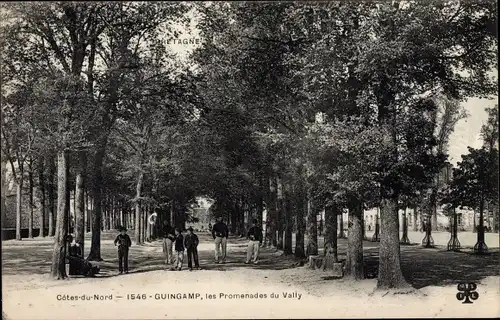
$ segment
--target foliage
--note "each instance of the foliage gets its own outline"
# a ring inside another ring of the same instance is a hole
[[[462,156],[462,161],[458,163],[458,167],[453,170],[453,180],[443,196],[442,203],[451,205],[455,207],[461,206],[479,210],[484,206],[485,201],[491,201],[498,204],[498,181],[499,175],[498,152],[491,154],[486,148],[476,149],[469,147],[469,153]]]

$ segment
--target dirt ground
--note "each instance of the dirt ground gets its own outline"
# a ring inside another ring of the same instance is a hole
[[[2,245],[2,262],[3,312],[7,319],[147,319],[182,318],[278,318],[427,317],[500,317],[500,296],[498,235],[486,235],[491,254],[484,256],[472,255],[470,247],[474,244],[475,234],[460,233],[459,237],[464,245],[463,252],[447,252],[445,248],[449,233],[435,233],[436,248],[425,249],[418,245],[401,246],[402,267],[406,280],[414,289],[400,293],[375,290],[376,278],[355,282],[345,279],[336,279],[327,272],[308,269],[292,257],[283,256],[281,252],[265,248],[261,250],[260,265],[245,265],[246,243],[244,239],[231,238],[229,242],[227,264],[214,264],[213,244],[208,234],[199,234],[201,243],[199,248],[201,271],[170,271],[163,263],[161,242],[157,241],[141,246],[132,246],[130,253],[130,274],[118,275],[116,249],[112,242],[116,233],[104,232],[102,238],[102,252],[101,273],[95,278],[71,278],[62,282],[48,279],[53,239],[25,239],[21,241],[5,241]],[[458,282],[476,282],[479,298],[471,304],[464,304],[456,298]],[[369,265],[378,262],[378,242],[365,241],[364,246],[365,259]],[[347,243],[345,239],[339,239],[339,258],[344,260]],[[416,243],[423,234],[410,232],[410,240]],[[86,251],[91,243],[86,241]]]

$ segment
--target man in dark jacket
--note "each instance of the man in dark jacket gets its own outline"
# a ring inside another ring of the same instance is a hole
[[[247,234],[247,237],[249,240],[247,251],[247,257],[245,262],[246,264],[250,263],[250,261],[252,257],[252,252],[254,257],[253,259],[253,263],[256,264],[258,263],[260,245],[261,245],[263,240],[263,236],[262,229],[258,226],[257,225],[257,219],[254,219],[252,225]]]
[[[228,234],[229,233],[228,228],[226,224],[222,222],[222,218],[220,216],[215,220],[217,221],[212,228],[212,234],[215,244],[215,259],[216,263],[225,263],[226,257],[227,242]]]
[[[197,247],[199,243],[199,240],[196,234],[193,233],[193,229],[194,228],[190,227],[187,229],[187,233],[184,239],[184,245],[187,251],[188,261],[188,267],[191,272],[192,270],[193,265],[193,261],[194,259],[195,268],[199,270],[199,264]]]
[[[128,257],[129,249],[131,245],[131,241],[130,237],[126,233],[126,228],[122,227],[120,227],[120,233],[116,238],[114,242],[115,246],[119,245],[118,246],[119,269],[120,274],[124,273],[122,272],[128,273]]]
[[[175,269],[176,270],[181,271],[182,269],[183,262],[184,256],[184,251],[185,247],[184,246],[184,238],[179,228],[175,229],[176,238],[175,239],[175,243],[174,247],[176,252]]]
[[[175,239],[175,232],[174,228],[169,225],[168,221],[164,221],[163,223],[162,234],[164,239],[163,240],[163,252],[165,259],[165,264],[172,264],[173,262],[173,242]]]

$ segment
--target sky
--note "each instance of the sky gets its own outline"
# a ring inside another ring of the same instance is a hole
[[[498,102],[498,96],[493,100],[472,98],[462,104],[469,114],[467,118],[461,120],[456,126],[454,131],[450,137],[449,146],[449,161],[454,165],[461,160],[461,155],[467,153],[467,147],[470,146],[474,148],[480,148],[483,143],[480,136],[480,133],[482,125],[487,122],[488,116],[485,108],[495,106]]]

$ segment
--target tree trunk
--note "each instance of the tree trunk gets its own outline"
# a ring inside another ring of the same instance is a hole
[[[170,209],[170,226],[175,226],[175,200],[173,199],[171,200]]]
[[[284,254],[289,255],[293,254],[292,244],[293,222],[292,209],[290,195],[291,194],[290,189],[290,185],[284,182],[283,187],[283,195],[284,197],[283,202],[283,206],[285,218],[285,224],[284,247]]]
[[[337,218],[340,210],[341,213],[341,207],[329,205],[325,207],[325,220],[324,243],[324,249],[323,270],[329,269],[333,269],[333,264],[338,262],[337,229]]]
[[[6,198],[6,194],[5,192],[7,187],[6,186],[6,172],[7,174],[6,162],[1,159],[0,158],[1,168],[1,184],[0,188],[1,196],[1,202],[0,206],[1,217],[0,221],[3,223],[1,225],[3,229],[4,227],[4,223],[6,220],[6,202],[5,204]]]
[[[22,194],[23,180],[23,178],[16,179],[16,240],[20,240],[22,239],[21,234],[21,228],[22,208]]]
[[[437,207],[436,203],[433,203],[431,207],[432,213],[432,230],[434,231],[438,231],[438,226],[437,211]]]
[[[110,230],[115,230],[116,226],[116,217],[115,200],[114,196],[110,196],[109,201],[109,209],[110,215],[109,213],[110,223]]]
[[[400,243],[403,244],[410,244],[410,241],[408,237],[408,226],[407,213],[407,209],[405,206],[402,216],[402,237]]]
[[[117,197],[113,197],[113,217],[114,223],[113,228],[116,229],[121,225],[120,216],[119,201],[115,198]]]
[[[125,209],[124,203],[121,200],[120,203],[120,226],[127,228],[128,226],[126,222],[124,209]]]
[[[295,253],[295,257],[301,259],[306,258],[305,249],[305,227],[306,225],[304,219],[306,215],[306,194],[304,186],[304,179],[303,175],[304,169],[302,165],[298,167],[297,176],[299,180],[298,181],[297,187],[295,195],[296,210],[295,214],[296,222],[296,232]]]
[[[268,246],[272,246],[277,247],[277,234],[276,236],[277,228],[277,223],[276,200],[276,193],[277,189],[276,184],[276,180],[270,177],[269,182],[269,196],[267,217],[266,230],[266,238],[268,241]]]
[[[91,247],[88,259],[95,261],[102,261],[101,255],[100,238],[101,234],[102,216],[102,195],[103,175],[102,170],[105,153],[105,146],[100,146],[95,155],[94,160],[94,177],[92,187],[92,199],[93,203],[92,222],[92,230]]]
[[[259,225],[262,225],[263,221],[264,201],[263,195],[262,193],[264,189],[264,186],[262,177],[260,177],[259,181],[261,190],[261,194],[258,195],[257,204],[257,215],[256,219],[259,221]]]
[[[75,226],[76,229],[76,175],[75,177],[75,189],[73,189],[73,215]]]
[[[236,200],[233,206],[233,210],[231,210],[230,215],[230,222],[231,220],[230,229],[230,233],[234,235],[237,231],[237,217],[241,208]]]
[[[366,223],[364,213],[362,213],[362,219],[361,217],[362,227],[362,239],[364,240],[368,240],[366,233]]]
[[[54,241],[51,270],[51,277],[55,279],[63,279],[67,277],[66,272],[66,266],[65,262],[66,258],[66,239],[68,232],[68,213],[66,197],[67,197],[67,178],[68,156],[66,151],[58,151],[57,178],[58,193],[57,206],[57,210],[56,229]]]
[[[31,158],[29,161],[28,179],[29,185],[29,199],[28,204],[29,208],[28,231],[28,236],[31,240],[34,236],[33,237],[34,219],[34,199],[33,195],[34,189],[33,168],[33,162]]]
[[[79,160],[75,182],[75,200],[74,198],[75,206],[75,241],[79,242],[81,249],[82,256],[84,253],[84,248],[85,226],[85,212],[84,203],[85,199],[84,196],[85,178],[86,156],[85,152],[79,152],[78,156]]]
[[[418,225],[419,227],[418,219],[418,215],[417,208],[415,205],[413,208],[413,221],[412,230],[416,232],[418,231]]]
[[[108,195],[107,198],[106,202],[107,216],[107,229],[108,231],[112,229],[112,197]]]
[[[128,219],[128,228],[136,230],[135,229],[135,217],[133,208],[127,206]]]
[[[149,209],[148,210],[146,213],[146,241],[151,242],[151,224],[149,222],[149,216],[151,213]]]
[[[306,255],[309,256],[314,255],[318,255],[318,245],[317,222],[317,212],[314,201],[312,192],[312,188],[309,187],[308,194],[308,206],[306,223],[307,233],[307,244]]]
[[[492,205],[493,209],[493,218],[492,216],[493,231],[494,233],[498,233],[499,229],[498,212],[499,214],[498,205]]]
[[[277,191],[277,199],[276,204],[277,220],[278,224],[277,229],[278,233],[277,240],[277,249],[279,250],[283,250],[284,240],[284,230],[285,218],[283,199],[283,186],[282,181],[281,179],[277,177],[276,179]]]
[[[104,201],[105,215],[105,230],[108,231],[111,229],[110,226],[110,221],[111,223],[110,216],[111,212],[110,211],[111,208],[110,203],[110,196],[108,195],[106,195],[105,202]]]
[[[68,218],[67,220],[68,226],[68,232],[71,233],[71,227],[75,226],[73,225],[74,222],[71,213],[70,207],[71,202],[70,201],[71,195],[70,174],[69,154],[70,153],[66,152],[66,158],[67,156],[65,168],[66,167],[66,197],[65,196],[66,202],[66,214]]]
[[[45,222],[46,216],[46,211],[45,184],[44,165],[44,161],[41,161],[41,162],[38,169],[38,187],[40,202],[40,218],[39,222],[40,226],[40,231],[39,236],[41,237],[45,237],[45,230],[46,226]]]
[[[296,217],[295,215],[296,221],[296,226],[297,230],[296,230],[295,253],[295,257],[301,259],[306,258],[305,249],[305,223],[304,218],[306,209],[305,202],[305,194],[301,188],[297,196],[297,204]]]
[[[102,229],[103,231],[107,231],[108,229],[108,210],[107,195],[105,194],[103,195],[102,204]]]
[[[348,224],[348,244],[347,257],[345,269],[346,276],[355,280],[359,280],[364,278],[363,265],[363,233],[362,228],[363,208],[362,204],[359,200],[355,199],[348,204],[348,215],[349,219]]]
[[[142,205],[141,208],[141,239],[142,243],[145,243],[146,239],[146,235],[147,235],[146,231],[147,227],[147,205]]]
[[[245,217],[246,217],[250,216],[249,208],[247,203],[245,203],[243,209],[240,213],[238,219],[238,229],[239,235],[243,237],[244,236],[246,235],[246,230],[248,230],[248,225],[245,224]],[[259,221],[258,215],[258,213],[256,218],[258,222],[257,224],[258,226],[262,226],[262,216],[261,214],[261,219]],[[258,207],[257,210],[258,212]]]
[[[344,217],[343,210],[342,212],[339,216],[339,223],[338,238],[341,239],[345,239],[346,237],[344,230]]]
[[[141,206],[140,199],[142,191],[142,187],[144,174],[141,170],[138,176],[136,187],[135,207],[136,219],[135,240],[138,245],[142,243],[141,234]]]
[[[398,214],[397,199],[390,199],[384,198],[381,202],[380,221],[381,219],[379,258],[379,271],[377,288],[381,289],[398,288],[403,288],[408,286],[404,278],[401,270],[400,257],[399,230],[399,219]]]
[[[435,184],[430,197],[430,202],[431,200],[430,206],[432,217],[431,223],[432,225],[432,231],[438,231],[437,207],[438,189],[440,184],[439,177],[439,172],[436,177],[436,179]]]
[[[85,209],[86,213],[85,217],[86,221],[85,226],[86,224],[86,229],[85,227],[86,232],[90,232],[91,222],[91,215],[92,209],[91,204],[91,200],[88,193],[88,187],[86,187],[85,195],[86,207]]]
[[[481,198],[479,202],[479,223],[477,229],[477,242],[474,247],[474,252],[479,253],[477,254],[482,254],[487,253],[488,249],[485,243],[485,238],[484,217],[484,207],[485,201],[483,197],[481,195]]]
[[[48,215],[49,213],[48,222],[48,236],[55,236],[56,208],[56,202],[55,200],[56,196],[54,180],[55,180],[55,162],[52,158],[49,161],[49,172],[48,195]]]

